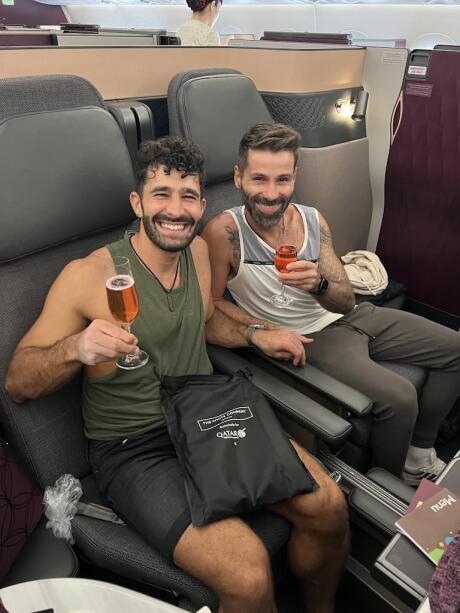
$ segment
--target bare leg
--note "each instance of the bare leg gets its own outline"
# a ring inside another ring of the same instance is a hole
[[[240,518],[229,518],[201,527],[189,526],[180,539],[174,551],[174,560],[177,565],[209,586],[217,593],[220,602],[219,613],[276,613],[273,585],[269,557],[264,545],[253,531]]]
[[[288,556],[291,569],[301,582],[302,590],[308,613],[332,613],[334,609],[334,597],[345,563],[348,547],[348,516],[346,502],[340,489],[317,462],[298,443],[291,441],[302,461],[319,485],[319,489],[314,493],[295,497],[291,500],[273,505],[271,509],[287,518],[292,524],[291,536],[288,545]]]

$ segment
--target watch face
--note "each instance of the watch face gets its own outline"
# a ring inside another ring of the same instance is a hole
[[[313,295],[319,296],[325,293],[327,290],[329,283],[327,279],[325,279],[321,274],[321,279],[318,286],[317,290],[313,292],[312,291]]]

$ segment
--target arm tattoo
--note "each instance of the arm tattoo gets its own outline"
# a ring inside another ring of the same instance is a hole
[[[318,300],[323,307],[333,312],[345,313],[351,310],[354,305],[354,298],[352,288],[341,261],[334,252],[330,230],[325,221],[321,219],[320,224],[320,249],[319,272],[331,283],[329,291],[325,295],[318,298]]]
[[[329,228],[325,227],[321,224],[320,225],[320,243],[323,244],[328,245],[332,245],[332,241],[331,234]]]
[[[320,272],[330,281],[337,283],[341,283],[348,280],[347,276],[341,262],[335,253],[333,249],[331,233],[327,225],[320,223],[320,236],[321,254],[319,266]]]
[[[227,238],[230,244],[232,251],[232,267],[233,273],[235,276],[239,268],[240,263],[241,253],[240,242],[238,229],[234,229],[229,226],[224,226],[227,233]]]
[[[348,282],[348,278],[342,265],[335,254],[328,250],[322,252],[319,267],[320,272],[330,281],[337,283]]]

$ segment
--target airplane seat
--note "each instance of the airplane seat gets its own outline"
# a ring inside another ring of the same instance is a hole
[[[0,513],[0,588],[28,581],[60,577],[64,578],[76,576],[78,569],[78,561],[72,547],[64,540],[55,538],[51,530],[46,529],[46,520],[43,515],[43,495],[41,490],[25,468],[17,459],[10,445],[0,437],[0,494],[2,502]]]
[[[0,80],[0,120],[20,110],[24,113],[58,110],[89,106],[98,107],[109,110],[115,119],[121,130],[127,144],[132,160],[134,161],[141,141],[154,137],[154,122],[152,110],[145,104],[136,100],[114,100],[106,103],[97,90],[89,81],[84,81],[77,76],[66,75],[65,81],[60,74],[55,76],[46,76],[26,77],[22,78],[23,84],[18,82],[4,85],[5,80]],[[21,101],[16,94],[20,91],[25,98]]]
[[[206,187],[207,206],[201,222],[203,227],[213,217],[231,206],[241,203],[238,191],[233,184],[233,166],[236,160],[235,152],[238,148],[239,141],[245,130],[256,123],[273,121],[272,117],[254,85],[249,79],[235,69],[210,69],[191,70],[174,76],[169,85],[168,95],[169,134],[179,136],[184,136],[198,144],[205,158]],[[243,104],[245,112],[241,112]]]
[[[135,184],[131,159],[120,129],[92,85],[80,77],[57,76],[0,80],[0,181],[2,188],[0,215],[0,258],[3,298],[0,314],[0,380],[4,380],[9,361],[18,342],[39,315],[48,289],[62,268],[71,260],[83,257],[93,250],[122,237],[125,226],[134,218],[128,197]],[[47,396],[17,405],[0,386],[0,421],[3,433],[43,488],[65,473],[70,473],[81,480],[84,502],[102,503],[87,458],[81,408],[81,377],[76,377],[63,388]],[[165,560],[131,528],[78,514],[72,524],[77,551],[88,563],[134,581],[139,585],[153,586],[173,592],[183,607],[216,606],[216,596],[208,587]],[[262,511],[254,513],[250,524],[265,544],[274,562],[289,535],[289,525],[282,517]],[[336,420],[343,432],[350,426]]]
[[[123,134],[133,163],[135,162],[139,146],[142,141],[155,138],[154,118],[152,110],[145,104],[136,100],[113,100],[106,103],[107,108],[114,117],[118,124]]]
[[[246,129],[258,122],[274,121],[252,80],[237,71],[219,68],[202,70],[198,69],[176,74],[171,81],[168,90],[168,112],[170,120],[170,133],[190,138],[201,148],[205,160],[207,209],[204,216],[204,224],[221,211],[241,204],[241,197],[233,182],[233,167],[237,160],[239,141]],[[261,364],[272,374],[303,390],[323,404],[338,406],[353,426],[351,436],[347,439],[343,452],[345,461],[362,470],[369,468],[369,443],[372,421],[368,414],[372,404],[370,399],[310,365],[302,368],[295,367],[290,363],[271,359],[256,349],[242,351],[251,355],[251,360]],[[420,392],[427,374],[425,369],[400,363],[380,362],[386,367],[397,372],[411,381]]]
[[[6,574],[0,581],[0,587],[3,588],[30,581],[58,578],[68,578],[78,576],[79,566],[79,561],[71,545],[66,541],[56,538],[46,524],[46,519],[42,518],[31,534],[27,536],[26,542]]]
[[[48,76],[39,76],[4,79],[0,79],[0,122],[14,115],[60,110],[82,108],[87,106],[105,108],[105,103],[99,92],[90,82],[73,75],[52,75]]]

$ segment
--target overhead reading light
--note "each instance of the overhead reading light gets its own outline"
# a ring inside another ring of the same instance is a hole
[[[363,89],[359,91],[355,104],[354,110],[351,116],[352,120],[359,122],[363,121],[365,118],[368,103],[369,93]]]
[[[335,104],[335,108],[337,113],[344,118],[351,119],[358,122],[363,121],[366,113],[369,95],[366,90],[360,90],[355,100],[347,99],[340,99]]]
[[[352,103],[350,99],[339,99],[335,104],[335,108],[337,113],[343,117],[346,118],[351,118],[353,110]]]

